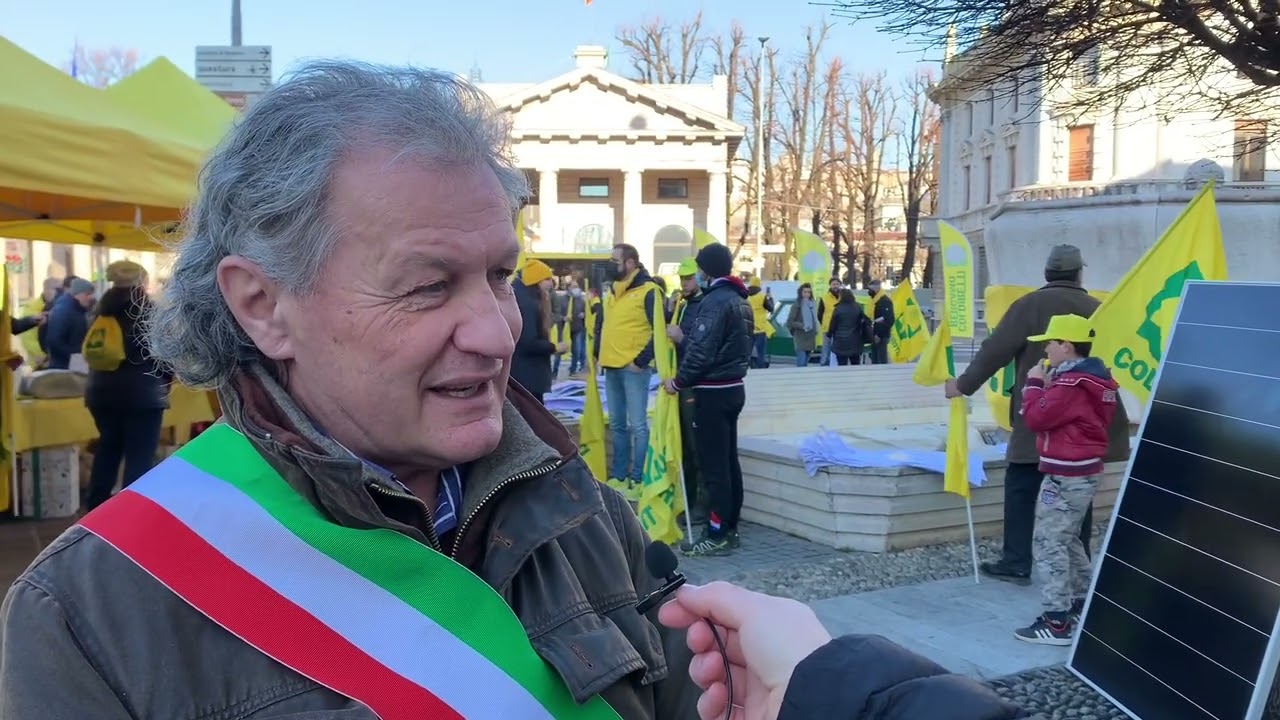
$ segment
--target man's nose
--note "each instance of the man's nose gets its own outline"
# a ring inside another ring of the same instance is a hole
[[[477,355],[505,360],[515,352],[515,338],[520,332],[520,315],[511,296],[501,297],[490,288],[486,287],[468,295],[461,308],[463,315],[457,323],[454,335],[454,343],[460,350]]]

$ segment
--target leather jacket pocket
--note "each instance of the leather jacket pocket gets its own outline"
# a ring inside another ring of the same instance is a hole
[[[647,670],[650,666],[623,631],[611,620],[589,611],[574,618],[549,631],[531,639],[535,649],[542,658],[556,669],[579,703],[615,684],[624,677],[639,670]],[[637,620],[643,619],[637,613]]]

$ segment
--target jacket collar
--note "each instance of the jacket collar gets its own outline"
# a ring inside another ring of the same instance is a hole
[[[320,431],[300,409],[270,370],[255,361],[244,365],[218,393],[226,421],[244,434],[294,489],[326,512],[337,523],[352,527],[386,527],[398,530],[425,542],[423,534],[388,517],[369,494],[369,484],[385,484],[389,481]],[[463,523],[478,511],[480,504],[511,478],[556,463],[561,467],[577,457],[577,447],[561,424],[527,392],[511,384],[503,410],[503,433],[497,450],[468,465],[461,518]],[[557,527],[567,517],[582,513],[583,509],[555,497],[521,514],[531,543],[541,540],[539,529]],[[459,545],[468,539],[458,538]]]

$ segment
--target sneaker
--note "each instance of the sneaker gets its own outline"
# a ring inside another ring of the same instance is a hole
[[[604,483],[609,487],[620,492],[625,492],[627,482],[616,478],[610,478]]]
[[[705,536],[688,546],[682,546],[682,551],[686,556],[693,557],[718,556],[727,554],[731,549],[731,541],[728,535],[717,538]]]
[[[630,502],[636,503],[641,499],[642,483],[635,481],[627,481],[622,490],[624,497]]]
[[[1019,585],[1031,585],[1030,572],[1015,568],[1001,561],[997,562],[985,562],[980,565],[981,573],[991,578]]]
[[[728,533],[729,548],[733,549],[738,549],[740,546],[740,537],[738,532],[735,530]]]
[[[1030,643],[1059,646],[1066,646],[1071,645],[1074,626],[1069,614],[1059,620],[1052,619],[1046,614],[1039,617],[1028,627],[1015,630],[1014,635],[1017,639]]]

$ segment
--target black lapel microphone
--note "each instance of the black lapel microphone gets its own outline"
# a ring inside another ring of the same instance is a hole
[[[647,595],[636,604],[637,611],[642,615],[646,614],[666,599],[687,582],[687,577],[678,571],[678,559],[670,547],[663,543],[655,541],[647,546],[645,553],[645,564],[651,576],[664,582],[662,586]],[[724,664],[725,681],[729,700],[726,709],[725,720],[729,720],[732,716],[734,691],[733,679],[725,645],[717,628],[709,619],[704,619],[711,631]]]
[[[678,560],[671,548],[663,543],[654,541],[645,550],[645,562],[649,573],[656,579],[663,580],[664,584],[638,602],[636,608],[641,615],[646,614],[665,600],[688,581],[686,577],[677,571]]]

